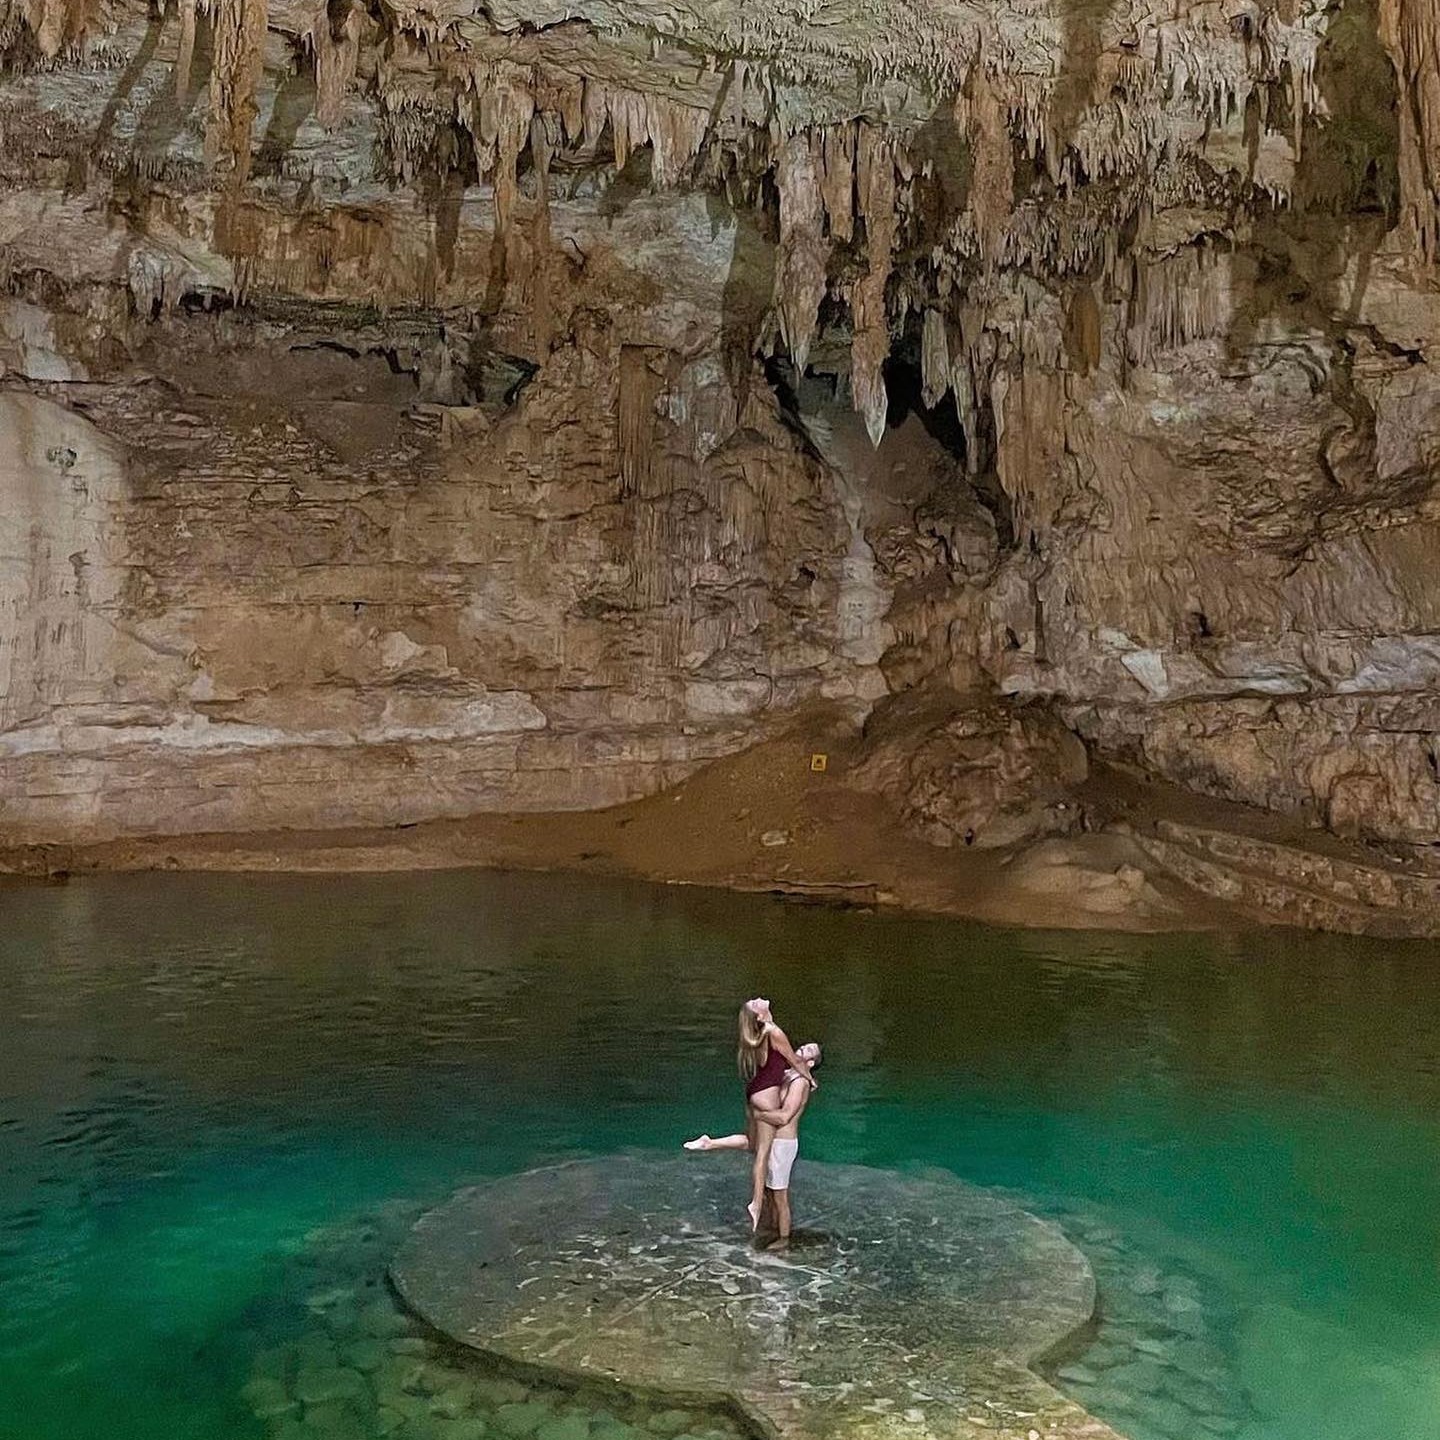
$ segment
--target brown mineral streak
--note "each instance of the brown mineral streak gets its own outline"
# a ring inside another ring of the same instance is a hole
[[[196,16],[198,0],[179,0],[180,34],[175,65],[175,92],[177,103],[184,104],[188,98],[196,30]]]
[[[1402,205],[1418,246],[1427,261],[1434,264],[1440,249],[1440,7],[1435,0],[1379,0],[1380,34],[1394,64],[1398,81],[1400,141],[1399,167]]]
[[[261,74],[267,22],[267,0],[213,0],[213,57],[210,84],[210,122],[206,134],[206,157],[213,163],[223,163],[229,166],[232,186],[242,185],[250,170],[252,130],[257,113],[256,90]]]
[[[803,373],[825,291],[829,246],[822,234],[825,209],[815,153],[819,143],[803,133],[792,136],[780,149],[777,165],[777,187],[779,194],[780,236],[776,267],[775,300],[782,334],[797,371]]]
[[[344,19],[337,34],[323,10],[317,18],[311,38],[313,46],[316,88],[316,119],[327,128],[333,128],[341,120],[346,93],[354,80],[358,61],[362,16],[357,3],[346,7]]]
[[[969,202],[985,254],[992,255],[997,248],[1000,235],[1013,209],[1014,157],[1008,119],[985,66],[983,55],[977,55],[965,90],[957,95],[955,111],[957,123],[970,142],[974,163]]]

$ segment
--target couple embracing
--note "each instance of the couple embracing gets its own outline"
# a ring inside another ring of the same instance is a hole
[[[790,1177],[798,1151],[798,1123],[812,1091],[818,1087],[811,1072],[821,1059],[821,1047],[814,1041],[794,1049],[784,1031],[774,1021],[768,999],[757,997],[746,1002],[739,1011],[737,1061],[746,1096],[746,1133],[713,1138],[705,1134],[684,1144],[690,1150],[745,1150],[753,1153],[751,1199],[747,1207],[752,1231],[758,1230],[767,1199],[773,1207],[776,1229],[781,1240],[788,1240],[791,1232]]]

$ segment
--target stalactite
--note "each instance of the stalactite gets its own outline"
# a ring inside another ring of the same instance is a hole
[[[777,185],[779,193],[780,234],[775,273],[774,298],[782,335],[798,374],[803,374],[825,291],[830,247],[823,235],[825,209],[816,152],[821,144],[802,132],[790,137],[780,149],[777,162]]]
[[[737,132],[744,128],[745,102],[749,67],[744,59],[737,58],[732,62],[727,84],[723,94],[723,104],[716,123],[733,132]]]
[[[1380,0],[1380,34],[1396,71],[1399,101],[1399,177],[1404,224],[1421,255],[1431,265],[1440,259],[1440,12],[1434,0]]]
[[[84,40],[89,23],[88,0],[26,0],[24,7],[25,21],[35,38],[36,47],[44,58],[51,59],[67,48],[78,45]]]
[[[952,388],[956,398],[957,414],[965,436],[967,473],[973,476],[979,473],[985,453],[980,430],[979,415],[984,397],[989,397],[997,350],[996,335],[988,326],[986,312],[982,304],[966,302],[959,309],[959,335],[950,343]]]
[[[1088,282],[1080,282],[1072,293],[1066,315],[1064,338],[1065,349],[1073,369],[1081,375],[1088,375],[1100,365],[1102,341],[1101,312],[1092,287]]]
[[[951,363],[950,384],[955,403],[957,419],[965,440],[966,472],[973,477],[979,473],[981,452],[976,413],[977,405],[969,354],[964,348],[962,336],[961,343],[950,345]]]
[[[175,93],[178,104],[184,105],[188,99],[196,30],[197,0],[179,0],[180,32],[175,65]]]
[[[656,402],[664,388],[663,378],[655,373],[651,363],[653,351],[647,346],[624,345],[620,353],[617,407],[617,436],[620,470],[620,494],[622,498],[652,499],[666,488],[655,461],[654,435],[656,418]]]
[[[546,265],[551,246],[549,195],[549,176],[551,160],[560,137],[561,122],[558,116],[536,112],[532,117],[530,125],[530,147],[537,175],[538,200],[532,220],[531,239],[533,285],[530,304],[534,354],[542,358],[549,352],[552,328],[550,293],[545,281]]]
[[[888,401],[882,368],[891,348],[885,296],[897,227],[895,169],[889,142],[876,128],[862,124],[858,138],[856,175],[860,211],[865,223],[867,271],[854,285],[852,301],[853,335],[851,351],[852,367],[851,381],[855,408],[864,418],[872,444],[878,446],[885,432]]]
[[[562,143],[572,146],[581,143],[584,132],[584,106],[585,80],[579,75],[547,70],[537,72],[535,79],[535,97],[536,109],[557,116],[561,125],[563,139],[557,139],[556,148]]]
[[[206,137],[206,161],[228,165],[232,184],[238,187],[248,175],[251,155],[251,135],[257,111],[255,95],[261,72],[267,20],[267,0],[215,0],[213,31],[213,55],[210,86],[210,117]]]
[[[647,130],[652,149],[652,180],[662,189],[671,188],[687,176],[705,138],[708,116],[704,110],[660,96],[649,96],[647,106]]]
[[[1222,267],[1228,260],[1202,245],[1193,245],[1151,261],[1135,259],[1127,328],[1127,349],[1136,364],[1149,365],[1159,350],[1175,348],[1228,333],[1233,315],[1229,275]]]
[[[825,128],[821,137],[820,174],[820,187],[829,221],[831,236],[842,242],[847,242],[853,237],[855,202],[855,127],[849,122]]]
[[[332,128],[341,120],[346,93],[354,79],[358,62],[360,37],[363,22],[361,9],[353,1],[346,6],[345,17],[337,28],[324,12],[318,17],[313,37],[316,93],[316,118],[323,127]]]
[[[915,100],[884,75],[858,95],[821,85],[798,100],[807,61],[738,46],[723,82],[708,60],[698,75],[681,73],[674,46],[657,40],[653,69],[641,72],[634,44],[574,27],[488,33],[481,11],[460,20],[449,5],[364,7],[353,0],[308,1],[315,18],[276,9],[277,31],[312,25],[318,121],[338,123],[356,74],[374,74],[382,140],[396,177],[409,181],[454,164],[456,121],[472,135],[478,173],[492,185],[499,235],[514,225],[519,168],[529,147],[545,212],[551,176],[601,164],[608,135],[618,170],[649,145],[651,183],[661,189],[696,178],[742,205],[763,203],[773,165],[780,211],[773,298],[779,334],[797,366],[804,368],[828,286],[851,303],[853,400],[878,444],[887,411],[883,369],[899,307],[923,314],[922,373],[927,404],[952,390],[972,454],[981,452],[979,424],[994,385],[994,360],[975,335],[946,328],[979,276],[1006,275],[1010,301],[986,296],[988,322],[1003,333],[1014,364],[1051,364],[1061,346],[1081,372],[1100,361],[1100,294],[1124,268],[1142,193],[1152,194],[1158,209],[1228,203],[1218,170],[1199,199],[1176,179],[1178,147],[1198,148],[1195,133],[1252,108],[1283,162],[1284,143],[1261,113],[1271,99],[1294,120],[1296,148],[1305,118],[1324,106],[1315,66],[1333,4],[1232,0],[1180,3],[1121,42],[1107,21],[1078,112],[1055,134],[1056,79],[1047,6],[1012,32],[965,11],[941,60],[956,126],[972,160],[964,213],[943,236],[932,233],[937,193],[953,211],[953,178],[922,142],[907,154],[910,136],[935,137]],[[1440,247],[1440,47],[1435,0],[1381,0],[1382,34],[1401,79],[1401,169],[1406,222],[1429,257]],[[180,0],[176,91],[183,95],[193,56],[197,5],[216,16],[207,156],[246,177],[268,0]],[[1137,353],[1213,334],[1229,303],[1206,254],[1184,245],[1172,259],[1138,265],[1125,336]],[[83,32],[88,0],[18,0],[43,54],[53,54]],[[1016,195],[1031,168],[1015,158],[1020,145],[1052,180]],[[536,255],[548,248],[548,213],[525,216]],[[1017,271],[1049,287],[1042,300],[1023,294]],[[1282,197],[1285,180],[1268,173],[1253,178]],[[161,162],[147,155],[133,163],[144,173]],[[1216,151],[1236,154],[1233,134]]]
[[[470,76],[474,90],[457,101],[456,116],[471,136],[478,175],[491,178],[495,205],[497,237],[502,240],[509,226],[517,190],[518,159],[530,141],[536,109],[529,68],[507,64],[475,72]]]
[[[921,353],[922,399],[926,406],[932,408],[939,404],[951,386],[951,367],[946,324],[943,314],[932,308],[924,310]]]
[[[1003,443],[1007,423],[1006,402],[1013,378],[1008,369],[997,363],[992,370],[990,380],[990,406],[993,419],[996,452],[999,452]]]
[[[594,77],[587,77],[584,82],[582,101],[582,125],[583,143],[586,150],[593,153],[603,135],[609,112],[609,102],[606,87]]]
[[[608,93],[607,105],[612,134],[616,171],[624,171],[633,150],[647,143],[649,136],[649,118],[647,97],[634,91],[618,90]]]
[[[1001,103],[985,67],[983,55],[976,58],[961,100],[957,102],[957,120],[963,119],[963,128],[974,158],[969,204],[984,257],[993,257],[999,247],[999,237],[1014,208],[1014,160],[1008,113]]]
[[[539,192],[542,199],[548,199],[548,180],[551,162],[556,149],[559,137],[557,132],[558,118],[537,110],[532,113],[529,129],[529,142],[537,176]]]

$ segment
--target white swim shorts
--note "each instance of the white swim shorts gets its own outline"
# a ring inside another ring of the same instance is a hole
[[[766,1181],[767,1188],[777,1191],[788,1189],[792,1170],[798,1154],[798,1139],[777,1137],[773,1141],[768,1161]]]

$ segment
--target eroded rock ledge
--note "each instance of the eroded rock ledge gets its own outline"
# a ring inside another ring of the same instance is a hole
[[[905,1436],[931,1440],[1023,1440],[1037,1431],[1060,1440],[1119,1440],[1114,1431],[1056,1393],[1027,1367],[1090,1320],[1096,1298],[1090,1266],[1059,1230],[993,1195],[952,1179],[919,1179],[856,1166],[806,1164],[806,1231],[788,1254],[756,1253],[740,1224],[744,1168],[711,1155],[677,1158],[640,1154],[580,1162],[498,1180],[464,1192],[418,1222],[390,1269],[404,1303],[452,1339],[491,1355],[565,1375],[737,1406],[766,1434],[794,1440]]]
[[[654,793],[830,704],[871,729],[855,770],[926,842],[956,848],[1058,843],[1103,814],[1080,795],[1091,763],[1116,761],[1205,798],[1254,808],[1363,848],[1378,877],[1424,868],[1440,834],[1440,508],[1437,20],[1429,0],[1004,0],[983,4],[502,0],[215,0],[152,10],[132,0],[0,0],[0,840],[67,845],[161,835],[413,824],[496,812],[591,809]],[[1173,870],[1214,893],[1211,844]]]

